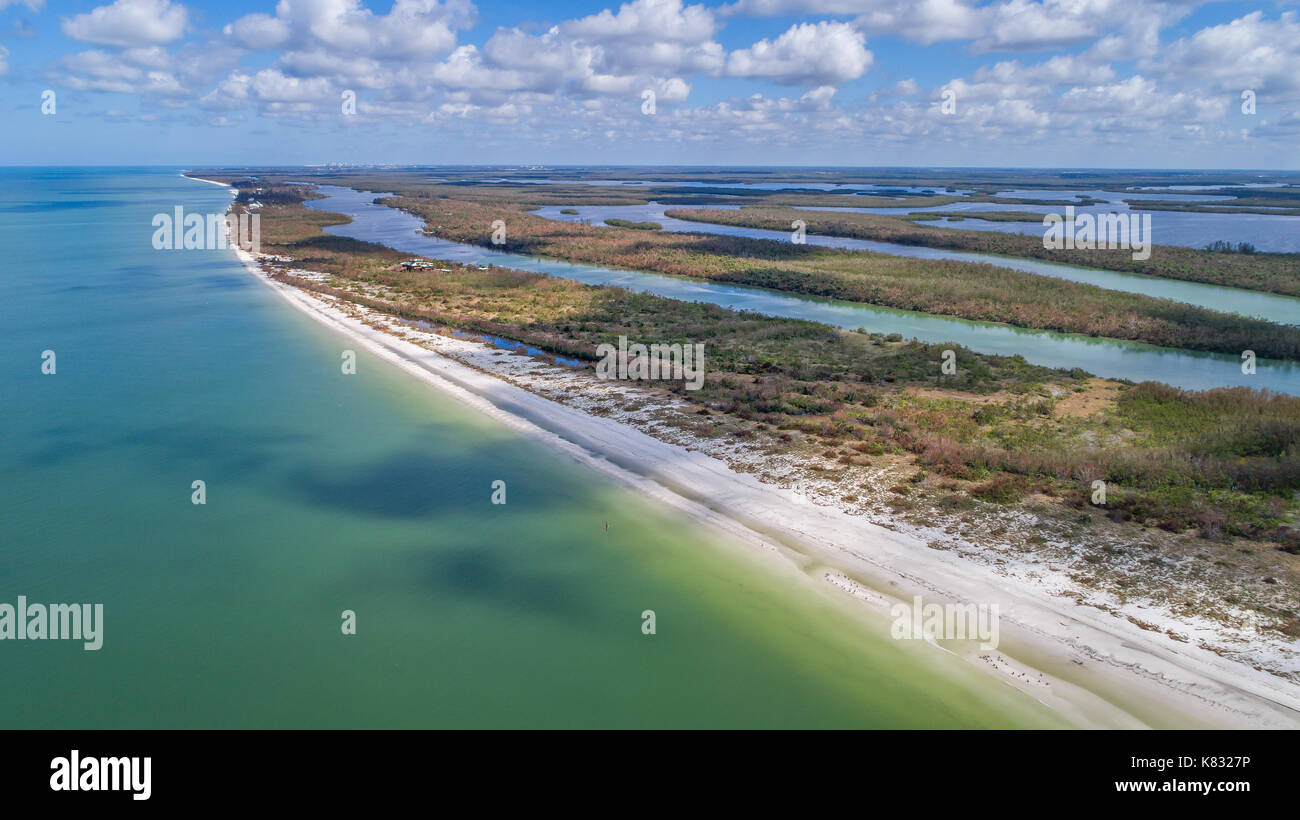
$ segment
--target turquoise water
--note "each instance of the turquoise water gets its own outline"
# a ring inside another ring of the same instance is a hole
[[[1081,368],[1096,375],[1139,382],[1152,380],[1192,390],[1241,385],[1300,395],[1300,363],[1259,359],[1255,374],[1243,374],[1239,357],[1174,349],[1094,337],[1029,330],[1001,324],[978,322],[754,288],[496,252],[484,247],[453,242],[423,233],[423,221],[408,213],[372,203],[380,194],[336,186],[317,186],[326,197],[305,203],[310,208],[347,214],[353,222],[326,227],[328,233],[384,244],[403,252],[472,264],[489,263],[562,277],[593,284],[612,285],[683,300],[707,302],[729,308],[815,321],[849,329],[864,328],[870,332],[894,333],[932,343],[953,342],[981,353],[1023,356],[1028,362],[1055,368]],[[770,233],[703,224],[700,230],[729,230]]]
[[[359,350],[356,375],[342,375],[339,356],[350,342],[301,315],[237,265],[229,251],[155,251],[150,243],[154,213],[222,211],[230,198],[223,188],[179,178],[173,169],[4,169],[0,171],[0,329],[0,402],[6,419],[0,445],[0,602],[103,603],[105,643],[97,653],[69,641],[0,641],[0,727],[391,727],[458,726],[953,727],[1058,725],[1042,706],[968,665],[917,644],[887,640],[885,628],[792,568],[772,564],[519,437]],[[491,482],[507,482],[507,505],[490,504]],[[340,634],[342,611],[356,612],[357,635]],[[656,611],[657,635],[641,634],[641,612]],[[190,503],[194,480],[206,481],[206,505]],[[41,353],[56,352],[57,373],[40,373]]]

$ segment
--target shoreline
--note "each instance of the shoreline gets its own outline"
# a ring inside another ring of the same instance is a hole
[[[1050,595],[953,555],[929,549],[923,540],[813,503],[798,494],[735,471],[716,458],[656,439],[626,424],[561,404],[445,355],[376,328],[340,309],[332,300],[268,278],[253,255],[234,247],[241,264],[296,308],[434,388],[656,501],[740,541],[784,556],[795,570],[812,576],[829,595],[853,597],[865,609],[887,614],[890,606],[919,595],[935,603],[986,601],[1000,604],[1003,642],[996,652],[955,652],[1001,681],[1018,688],[1070,722],[1083,727],[1300,727],[1300,696],[1292,684],[1194,646],[1167,647],[1136,626]],[[1043,674],[1032,683],[1026,670]]]
[[[183,178],[220,186],[231,190],[233,195],[233,188],[225,183],[217,181],[188,175],[183,172],[179,174]]]

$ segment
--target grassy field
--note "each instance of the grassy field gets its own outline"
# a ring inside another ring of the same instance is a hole
[[[637,230],[644,230],[657,231],[662,230],[662,225],[656,222],[650,221],[639,222],[614,218],[604,220],[608,226]]]

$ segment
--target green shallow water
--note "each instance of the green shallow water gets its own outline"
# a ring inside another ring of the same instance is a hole
[[[1060,725],[1042,706],[964,663],[914,643],[896,643],[851,605],[814,590],[808,579],[733,545],[489,421],[363,352],[353,377],[339,372],[344,339],[297,313],[220,251],[161,252],[150,248],[151,217],[180,203],[188,210],[220,212],[229,198],[223,189],[177,178],[174,171],[1,169],[0,393],[5,421],[0,446],[0,600],[104,604],[104,647],[93,653],[70,641],[0,641],[0,727],[1000,727]],[[506,480],[508,504],[490,504],[491,481]],[[358,635],[341,635],[340,612],[357,613]],[[40,353],[57,352],[57,375],[40,374]],[[655,610],[658,634],[642,635],[640,613]],[[196,478],[207,483],[207,505],[189,503]]]

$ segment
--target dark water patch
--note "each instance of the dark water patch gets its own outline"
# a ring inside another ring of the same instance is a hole
[[[64,211],[114,207],[122,205],[121,201],[111,200],[64,200],[62,201],[27,201],[10,205],[0,206],[0,213],[46,213]]]

